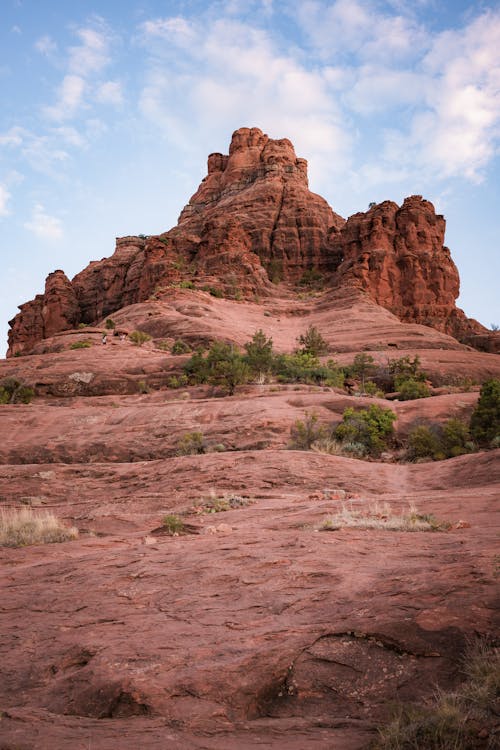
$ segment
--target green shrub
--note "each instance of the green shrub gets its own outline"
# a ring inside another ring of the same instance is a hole
[[[176,456],[196,455],[205,453],[205,441],[202,433],[197,431],[186,433],[179,438],[176,445]]]
[[[186,289],[194,289],[195,285],[193,281],[189,280],[183,280],[178,284],[179,288]]]
[[[0,381],[0,404],[13,404],[18,403],[29,404],[34,396],[35,394],[34,389],[26,385],[21,381],[12,377],[8,377]]]
[[[174,389],[183,388],[189,385],[189,378],[184,374],[178,376],[173,376],[168,379],[167,384],[168,387]]]
[[[139,380],[137,384],[139,393],[144,394],[146,394],[150,392],[150,388],[145,380]]]
[[[411,400],[429,397],[430,395],[430,390],[425,382],[412,379],[408,379],[402,380],[398,377],[395,382],[395,387],[399,394],[399,399],[403,401],[407,400]]]
[[[282,260],[276,259],[272,259],[269,263],[267,267],[267,272],[269,280],[274,284],[280,283],[283,279],[283,264]]]
[[[213,296],[217,298],[223,298],[224,296],[224,291],[219,288],[209,285],[205,285],[202,287],[202,291],[208,292],[211,296]]]
[[[325,366],[321,364],[316,356],[309,353],[301,352],[297,352],[291,355],[285,354],[277,355],[274,360],[273,365],[273,372],[277,377],[280,382],[294,383],[298,382],[336,387],[342,387],[344,382],[344,371],[340,368],[334,360],[330,359]]]
[[[373,396],[383,398],[385,394],[378,387],[376,383],[370,380],[367,380],[364,385],[364,393]]]
[[[162,520],[162,525],[166,530],[169,535],[173,536],[177,536],[185,532],[185,525],[182,519],[178,515],[174,514],[167,514]]]
[[[451,418],[443,425],[442,432],[442,442],[443,448],[447,456],[450,457],[461,455],[470,452],[470,433],[468,425],[464,421],[457,418]]]
[[[408,442],[407,455],[410,460],[414,460],[420,458],[427,458],[438,459],[439,457],[444,458],[440,438],[435,429],[434,430],[428,425],[421,424],[413,428],[408,437]]]
[[[270,372],[272,368],[274,359],[273,344],[272,338],[267,338],[262,329],[258,329],[254,334],[251,340],[244,345],[246,351],[245,360],[254,375],[264,375]]]
[[[151,336],[145,332],[138,330],[134,330],[129,335],[129,339],[135,344],[133,345],[142,346],[146,342],[151,340]]]
[[[188,362],[184,366],[184,372],[192,383],[209,383],[215,387],[219,387],[230,395],[234,393],[236,386],[248,382],[251,375],[250,369],[240,354],[231,344],[215,341],[211,346],[205,357],[201,351],[195,352]]]
[[[334,433],[335,437],[344,443],[361,443],[368,452],[376,455],[380,453],[393,435],[393,423],[396,418],[395,414],[392,410],[383,408],[373,403],[368,409],[355,410],[352,406],[344,411],[342,422],[336,427]]]
[[[500,434],[500,379],[492,379],[487,381],[482,385],[479,398],[475,409],[471,417],[470,424],[470,431],[473,438],[481,445],[486,445],[490,443]]]
[[[326,354],[328,351],[328,345],[317,328],[311,325],[310,325],[304,334],[300,335],[297,340],[301,346],[300,353],[308,354],[317,357]]]
[[[466,423],[457,418],[451,418],[441,426],[437,424],[421,424],[414,427],[410,432],[408,437],[407,458],[411,460],[422,458],[430,458],[434,460],[441,460],[475,451],[475,444],[471,442],[469,429]]]
[[[327,433],[325,426],[318,424],[318,415],[306,412],[303,420],[297,420],[291,428],[290,432],[291,438],[290,448],[300,450],[310,450],[313,444],[324,439]]]
[[[109,330],[114,330],[116,327],[115,323],[111,318],[107,318],[105,322],[105,328]]]
[[[72,350],[82,349],[89,348],[93,345],[91,341],[84,340],[86,341],[78,341],[71,343],[69,348]]]
[[[178,355],[190,352],[191,348],[187,343],[180,339],[175,341],[171,348],[171,353],[174,355]]]
[[[318,270],[313,268],[314,269],[306,269],[301,277],[298,282],[298,286],[313,289],[322,289],[324,282],[324,278],[322,273]]]
[[[372,356],[363,352],[356,355],[352,364],[349,369],[350,372],[353,376],[361,381],[362,388],[364,391],[367,379],[375,372],[376,367]]]

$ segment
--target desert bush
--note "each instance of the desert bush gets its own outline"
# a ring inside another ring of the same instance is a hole
[[[303,420],[296,420],[292,426],[290,432],[291,439],[290,448],[300,450],[310,450],[313,444],[324,439],[327,435],[327,430],[325,426],[318,424],[318,416],[314,413],[310,413],[306,412]]]
[[[413,400],[421,398],[425,398],[430,396],[430,390],[426,383],[422,381],[415,380],[411,378],[403,380],[397,378],[394,386],[399,393],[399,399],[403,401],[408,400]]]
[[[167,514],[162,520],[162,524],[165,529],[169,535],[173,536],[177,536],[185,532],[185,525],[182,519],[176,514]]]
[[[89,348],[92,346],[92,342],[87,340],[83,340],[85,341],[78,341],[71,343],[69,348],[72,350],[75,350]]]
[[[186,289],[194,289],[195,285],[193,281],[191,280],[183,280],[179,282],[179,288]]]
[[[282,260],[274,258],[269,263],[266,270],[268,275],[269,280],[274,284],[279,284],[283,279],[283,264]]]
[[[26,404],[30,403],[35,394],[34,389],[24,383],[16,378],[12,377],[7,377],[0,381],[0,404],[10,404],[21,403]]]
[[[206,448],[203,433],[196,431],[192,432],[187,432],[178,439],[176,446],[176,455],[180,456],[201,454],[205,453]]]
[[[422,458],[430,458],[435,459],[444,458],[440,437],[437,431],[430,426],[425,424],[421,424],[414,427],[410,432],[408,438],[407,457],[411,460]]]
[[[151,390],[149,386],[145,380],[141,380],[137,382],[138,390],[138,392],[142,394],[148,394]]]
[[[487,381],[482,385],[479,398],[475,409],[471,416],[470,425],[470,431],[473,439],[477,441],[480,445],[486,445],[495,439],[500,433],[500,379],[492,379]]]
[[[299,382],[320,385],[325,385],[335,387],[343,387],[344,381],[344,371],[338,367],[337,363],[331,359],[324,365],[321,364],[316,356],[305,352],[297,352],[293,354],[281,354],[276,356],[273,363],[273,372],[280,382],[293,383]]]
[[[175,341],[171,348],[171,353],[174,355],[178,355],[190,352],[191,348],[187,343],[180,339]]]
[[[374,360],[372,356],[363,352],[356,355],[352,364],[349,368],[349,373],[361,381],[362,388],[364,391],[366,381],[374,374],[376,367]]]
[[[313,268],[311,269],[306,269],[297,283],[298,286],[311,289],[321,289],[324,284],[324,279],[323,274],[318,270]]]
[[[216,287],[209,285],[206,285],[202,286],[202,291],[208,292],[211,296],[218,298],[223,298],[224,296],[224,292],[220,289]]]
[[[318,357],[327,353],[329,348],[327,343],[317,328],[311,325],[310,325],[304,334],[299,335],[297,340],[300,345],[299,353],[302,353],[311,355],[315,357]]]
[[[200,499],[193,507],[193,512],[200,514],[203,513],[212,514],[229,511],[247,506],[251,502],[249,499],[230,492],[226,492],[221,496],[216,493],[215,490],[211,490],[209,495]]]
[[[393,423],[397,415],[391,410],[373,404],[367,409],[356,410],[350,407],[344,411],[342,422],[334,429],[334,437],[344,443],[360,443],[365,447],[368,453],[378,455],[388,443],[393,434]]]
[[[188,362],[184,366],[184,372],[192,383],[208,383],[214,386],[219,387],[230,395],[234,393],[236,386],[248,382],[251,375],[250,369],[240,353],[230,344],[224,342],[214,341],[205,357],[202,351],[195,352]]]
[[[151,336],[145,332],[138,330],[134,330],[129,335],[129,339],[135,344],[133,345],[142,346],[146,342],[151,340]]]
[[[384,392],[380,390],[377,384],[371,380],[367,380],[364,385],[364,393],[373,396],[383,398],[384,396]]]
[[[116,327],[116,325],[114,321],[110,318],[107,318],[105,322],[105,328],[109,330],[114,330]]]
[[[464,421],[457,418],[451,418],[444,423],[442,430],[442,436],[441,440],[443,449],[447,456],[450,457],[461,455],[470,452],[470,433],[468,425]]]
[[[500,651],[484,640],[479,640],[470,644],[465,651],[462,669],[465,679],[453,692],[438,691],[432,700],[426,706],[412,705],[405,705],[397,707],[393,720],[385,727],[379,730],[379,738],[373,745],[374,750],[466,750],[478,747],[478,726],[485,730],[489,738],[483,746],[492,750],[497,745],[494,733],[498,717],[498,699],[500,692]]]
[[[77,538],[78,530],[73,527],[67,527],[53,514],[47,511],[35,512],[30,508],[21,508],[23,509],[8,511],[4,510],[0,512],[0,546],[14,547],[61,542]]]
[[[184,374],[178,376],[172,376],[168,379],[167,384],[168,387],[174,389],[183,388],[189,385],[189,378]]]

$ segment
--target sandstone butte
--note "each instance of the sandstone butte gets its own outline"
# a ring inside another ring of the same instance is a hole
[[[340,420],[345,407],[378,404],[395,410],[397,439],[403,442],[415,420],[468,419],[477,402],[480,382],[500,375],[499,338],[456,308],[459,275],[444,241],[445,221],[427,200],[412,195],[400,206],[388,200],[344,220],[308,188],[307,163],[296,156],[290,140],[271,140],[257,128],[236,130],[227,155],[210,154],[207,174],[172,230],[157,236],[119,238],[113,256],[91,264],[70,281],[61,270],[48,275],[44,293],[23,305],[11,324],[8,359],[0,361],[0,381],[11,376],[35,388],[31,404],[1,404],[0,495],[2,508],[48,509],[80,531],[76,541],[1,549],[3,584],[0,621],[0,747],[4,750],[91,748],[95,750],[206,749],[367,749],[396,702],[422,704],[439,689],[453,689],[463,681],[462,659],[468,640],[497,633],[498,556],[494,521],[500,486],[499,450],[481,450],[445,460],[411,463],[396,460],[398,448],[371,461],[289,448],[291,426],[308,411],[326,425]],[[276,352],[292,352],[309,324],[318,327],[339,364],[348,364],[362,351],[384,366],[390,358],[418,355],[433,387],[432,397],[409,401],[354,395],[340,388],[255,382],[237,388],[233,396],[215,397],[207,386],[168,387],[190,355],[167,352],[161,342],[181,340],[193,347],[221,339],[240,347],[260,328],[272,338]],[[317,532],[322,520],[347,504],[356,510],[386,503],[401,513],[412,507],[450,523],[448,530],[434,533],[340,528]],[[189,533],[171,537],[162,530],[162,518],[206,505],[211,495],[243,498],[226,512],[187,515]],[[180,437],[200,431],[211,453],[176,456]],[[106,319],[112,317],[116,333],[147,332],[152,339],[140,347],[110,330],[106,347],[100,343]],[[472,747],[493,748],[499,737],[491,725],[478,727]]]

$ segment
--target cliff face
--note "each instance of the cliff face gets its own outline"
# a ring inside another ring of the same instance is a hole
[[[208,174],[181,213],[177,226],[160,236],[119,238],[113,256],[90,264],[70,282],[61,270],[49,275],[44,294],[21,306],[19,314],[11,321],[8,356],[29,351],[37,341],[82,323],[96,323],[125,306],[163,295],[170,286],[189,280],[199,288],[216,286],[225,296],[273,295],[276,282],[296,283],[309,268],[320,272],[328,286],[354,285],[366,290],[375,301],[405,321],[422,323],[463,339],[487,334],[485,329],[454,306],[459,292],[459,274],[444,243],[444,217],[435,214],[432,204],[416,195],[406,199],[401,207],[389,200],[345,220],[333,212],[324,199],[308,190],[307,162],[297,157],[289,139],[273,140],[257,128],[241,128],[233,134],[228,156],[216,152],[208,157]]]
[[[331,248],[344,258],[337,272],[342,284],[350,280],[367,291],[377,303],[394,313],[403,321],[424,324],[461,338],[466,334],[486,330],[475,321],[471,321],[454,305],[459,293],[459,275],[448,248],[444,244],[445,221],[442,215],[437,215],[432,204],[418,196],[410,196],[400,208],[395,202],[387,201],[370,208],[368,212],[356,214],[349,218],[342,230],[332,238]]]

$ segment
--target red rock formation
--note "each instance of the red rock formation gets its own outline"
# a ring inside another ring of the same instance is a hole
[[[78,322],[96,323],[125,306],[163,295],[172,285],[188,279],[197,287],[216,286],[227,296],[272,295],[274,281],[297,282],[307,269],[316,269],[333,285],[353,284],[367,291],[374,300],[404,321],[423,323],[462,339],[486,334],[486,330],[454,306],[459,290],[458,272],[444,243],[444,217],[435,214],[432,204],[418,196],[407,198],[401,208],[389,200],[345,221],[331,210],[326,201],[308,190],[307,161],[297,158],[289,139],[273,140],[257,128],[241,128],[233,134],[228,155],[212,154],[208,157],[208,173],[181,214],[177,226],[161,236],[119,238],[113,256],[91,264],[69,282],[61,271],[48,277],[45,294],[22,306],[11,324],[8,357],[19,352],[29,352],[37,341],[56,332],[74,327]]]
[[[368,292],[375,301],[395,314],[403,321],[421,323],[461,338],[467,333],[485,331],[476,321],[471,321],[454,305],[459,293],[459,275],[448,248],[444,246],[445,221],[442,215],[436,215],[433,205],[419,196],[410,196],[401,207],[390,201],[371,207],[369,212],[352,215],[340,232],[332,237],[331,246],[334,252],[343,255],[343,261],[338,270],[339,282],[353,281]]]
[[[73,328],[80,321],[80,310],[73,286],[62,270],[57,270],[47,276],[44,295],[37,295],[33,301],[26,303],[20,307],[21,312],[10,322],[11,328],[9,332],[9,356],[14,355],[32,347],[37,341],[50,336],[59,331]]]

